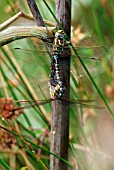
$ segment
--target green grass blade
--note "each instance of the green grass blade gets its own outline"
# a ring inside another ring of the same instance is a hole
[[[60,157],[52,152],[49,151],[49,150],[42,147],[38,145],[27,139],[23,137],[22,137],[24,140],[33,146],[34,146],[41,149],[46,152],[53,155],[54,156],[67,164],[71,167],[73,167],[73,165],[64,159]],[[9,130],[4,127],[0,126],[0,128],[1,128],[12,134],[16,137],[20,138],[20,140],[22,140],[20,136],[13,131]],[[33,155],[33,152],[29,150],[29,154],[31,152]],[[22,143],[24,142],[23,140]],[[26,145],[26,144],[25,143],[25,145]],[[27,150],[28,150],[28,149],[27,148]],[[36,158],[35,157],[35,159],[36,159]]]
[[[3,161],[4,160],[0,158],[0,164],[7,170],[11,170],[11,168]]]

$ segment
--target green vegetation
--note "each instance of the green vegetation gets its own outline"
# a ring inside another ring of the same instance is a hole
[[[113,0],[108,1],[100,0],[93,1],[93,0],[88,1],[74,0],[72,6],[72,23],[71,42],[74,48],[75,46],[77,51],[72,49],[73,53],[71,57],[70,96],[71,100],[96,100],[93,102],[86,102],[85,105],[79,104],[74,104],[70,105],[70,124],[69,147],[69,161],[65,163],[69,164],[69,169],[72,169],[72,165],[76,169],[87,170],[112,170],[114,167],[113,158],[114,160],[113,140],[114,142],[113,133],[114,126],[113,117],[114,83],[113,69],[114,63],[113,59],[114,31],[114,9]],[[50,70],[50,57],[46,52],[45,43],[42,43],[38,38],[27,39],[17,40],[0,48],[0,54],[0,113],[2,117],[0,121],[1,128],[0,133],[0,169],[24,169],[41,170],[49,168],[50,144],[49,138],[50,134],[51,103],[49,103],[42,105],[30,107],[27,109],[18,109],[13,113],[9,112],[9,109],[24,106],[26,105],[26,101],[39,100],[43,101],[50,98],[48,85]],[[25,1],[8,1],[1,0],[0,5],[1,12],[0,23],[2,23],[21,10],[27,13],[29,11]],[[44,3],[38,1],[38,6],[43,18],[55,22],[51,13]],[[54,1],[47,2],[54,13],[55,7]],[[23,100],[27,100],[24,102],[18,102]],[[33,153],[38,153],[38,158],[37,156]],[[77,56],[78,53],[79,59]]]

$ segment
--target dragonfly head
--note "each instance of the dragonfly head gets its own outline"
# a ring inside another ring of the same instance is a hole
[[[67,36],[65,32],[62,30],[58,30],[55,34],[55,38],[66,40],[67,40]]]

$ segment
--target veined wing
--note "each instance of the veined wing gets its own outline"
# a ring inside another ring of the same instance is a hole
[[[46,80],[47,84],[49,79],[50,59],[49,55],[47,55],[47,52],[45,47],[46,43],[37,42],[37,49],[36,47],[31,41],[30,39],[28,40],[25,39],[20,41],[12,43],[14,45],[10,47],[11,51],[9,49],[5,51],[7,52],[11,52],[11,58],[16,58],[17,61],[23,71],[27,76],[32,83],[35,84],[34,82],[38,82],[44,80]],[[87,64],[88,68],[91,72],[95,72],[96,70],[96,65],[101,61],[103,57],[109,53],[109,50],[103,46],[79,46],[75,48],[77,49],[77,51],[82,59],[83,59],[84,63]],[[71,61],[71,72],[76,72],[77,67],[79,71],[82,70],[81,66],[75,54],[72,54]],[[52,44],[49,44],[48,42],[48,47],[50,47],[51,54],[53,53],[52,48],[53,50]],[[83,75],[83,73],[81,74],[82,71],[81,71],[78,76]]]
[[[0,101],[0,114],[4,119],[9,118],[9,119],[13,117],[16,117],[23,113],[25,109],[28,109],[42,105],[43,105],[47,104],[56,100],[57,100],[59,99],[54,99],[38,100],[27,100],[13,101],[13,99],[12,98],[8,99],[5,98],[1,98]],[[70,104],[68,105],[75,105],[80,106],[85,108],[96,109],[104,109],[104,108],[90,103],[92,103],[97,102],[94,100],[70,100],[70,101],[66,99],[60,99],[62,100],[58,100],[63,103],[62,104],[66,105]]]
[[[53,45],[52,43],[48,44],[40,41],[41,42],[37,42],[34,44],[30,39],[28,40],[23,40],[24,42],[22,47],[22,43],[14,43],[13,47],[11,47],[11,52],[13,53],[13,57],[16,58],[17,61],[25,73],[26,74],[27,74],[30,79],[31,80],[35,78],[35,81],[37,78],[40,80],[46,79],[45,78],[41,76],[45,74],[47,76],[47,80],[49,76],[50,62],[51,62],[50,59],[53,53]],[[102,60],[102,58],[105,58],[107,54],[109,54],[110,51],[105,47],[103,46],[77,46],[76,49],[81,58],[91,73],[92,74],[97,74],[96,67]],[[83,69],[75,54],[71,52],[72,53],[71,62],[71,70],[69,71],[73,72],[77,72],[78,69],[78,77],[83,76]],[[50,47],[49,53],[50,51],[50,55],[49,56],[46,48],[47,44],[49,49]],[[68,47],[64,47],[65,53],[69,52],[65,49]],[[42,71],[42,67],[45,68],[43,74]],[[38,77],[39,74],[42,78],[38,78]],[[28,72],[29,69],[29,74]],[[32,72],[32,76],[31,74]]]
[[[81,105],[82,107],[93,108],[93,109],[96,108],[104,109],[105,108],[92,104],[90,104],[96,102],[96,100],[68,100],[63,98],[59,100],[57,99],[53,99],[49,98],[51,99],[39,100],[25,100],[17,101],[14,103],[19,103],[20,105],[24,105],[23,106],[16,108],[13,109],[13,111],[15,111],[19,109],[27,109],[31,107],[36,106],[47,104],[49,103],[57,100],[61,102],[65,105]]]
[[[51,43],[46,43],[39,41],[41,42],[35,42],[35,44],[30,39],[28,40],[21,40],[24,41],[23,44],[18,42],[19,43],[11,43],[14,45],[10,48],[12,52],[13,53],[17,60],[19,60],[24,63],[29,64],[32,62],[36,62],[40,60],[40,61],[49,60],[49,57],[48,52],[50,52],[50,56],[52,56],[53,52],[53,44]],[[105,55],[110,52],[109,51],[108,48],[105,47],[101,45],[102,46],[76,46],[76,49],[81,58],[85,61],[89,60],[91,61],[93,60],[100,61],[104,55]],[[68,49],[67,51],[68,46],[67,46],[63,48],[66,54],[68,53]],[[72,57],[77,58],[75,54],[71,52],[72,56]],[[47,51],[46,47],[48,46],[49,51]]]
[[[46,49],[47,44],[49,49],[50,47],[50,56],[52,56],[53,50],[53,44],[49,43],[37,42],[34,44],[32,43],[34,42],[29,39],[24,39],[22,40],[17,42],[11,43],[11,47],[5,52],[10,53],[12,53],[11,57],[17,58],[16,59],[21,67],[22,69],[24,66],[24,70],[26,68],[31,68],[32,71],[34,67],[35,69],[40,65],[49,68],[50,62],[50,58]],[[97,63],[101,61],[104,56],[109,52],[106,47],[102,46],[77,46],[76,49],[78,53],[82,59],[88,66],[88,68],[91,67],[91,68],[95,67]],[[72,53],[72,57],[71,64],[75,62],[73,61],[78,59],[76,55]],[[68,47],[66,47],[63,49],[67,52],[64,53],[66,53],[69,51],[65,49]],[[76,61],[78,66],[81,67],[79,63],[79,62]]]
[[[50,58],[47,54],[45,46],[46,44],[38,43],[37,42],[38,46],[37,50],[34,44],[30,43],[30,44],[24,40],[22,41],[20,41],[20,45],[18,47],[19,42],[14,43],[12,48],[11,46],[12,52],[11,58],[15,59],[16,57],[17,61],[17,62],[30,81],[31,83],[34,87],[36,94],[40,94],[37,92],[38,86],[43,87],[42,90],[47,98],[47,92],[49,95],[48,84],[49,76],[50,70],[49,72],[50,66]],[[80,46],[82,47],[76,47],[77,50],[79,54],[83,60],[85,62],[88,64],[88,68],[95,68],[97,64],[108,52],[106,48],[102,46],[97,46],[87,47],[89,46],[84,47]],[[73,72],[75,73],[77,68],[75,65],[78,65],[79,70],[80,68],[80,66],[77,60],[77,58],[74,53],[73,56],[71,59],[71,70],[72,74]],[[46,82],[42,85],[41,83],[45,78]],[[52,51],[52,44],[48,44],[50,47]],[[82,75],[84,74],[79,73],[78,76]],[[45,91],[43,85],[45,85],[46,89]],[[26,45],[28,45],[28,47],[26,50]],[[75,78],[77,75],[75,74]],[[7,52],[9,52],[8,49]],[[8,77],[10,77],[9,74]],[[20,83],[20,78],[19,81]],[[23,45],[23,49],[22,47]],[[25,49],[24,47],[25,45]]]
[[[28,100],[30,101],[25,100],[14,102],[16,103],[20,103],[18,104],[22,106],[19,107],[16,107],[11,110],[11,111],[15,112],[13,111],[28,109],[35,106],[44,105],[56,100],[59,100],[57,99],[47,99],[45,100],[36,100],[32,101],[34,100]],[[59,101],[66,105],[82,105],[80,106],[93,109],[97,108],[98,109],[104,109],[104,108],[90,103],[92,103],[97,102],[94,100],[69,100],[71,101],[64,99],[62,99],[60,100]]]

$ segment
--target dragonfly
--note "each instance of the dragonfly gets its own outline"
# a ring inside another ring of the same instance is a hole
[[[65,33],[61,30],[60,29],[57,33],[56,31],[54,42],[53,44],[50,44],[48,43],[48,47],[52,50],[50,54],[51,58],[51,76],[50,74],[51,84],[48,86],[54,86],[54,90],[51,90],[50,88],[51,94],[51,99],[44,100],[39,100],[39,102],[33,101],[35,103],[29,105],[42,105],[57,99],[61,99],[61,97],[63,97],[65,92],[65,88],[64,83],[63,83],[61,78],[58,60],[64,51],[67,55],[69,51],[67,50],[69,46],[68,47],[68,42],[67,42]],[[38,59],[33,56],[33,55],[35,52],[41,54],[41,62],[45,63],[46,60],[48,63],[48,59],[45,58],[45,51],[44,49],[47,44],[47,43],[36,43],[38,47],[38,50],[28,49],[17,47],[13,48],[13,52],[18,51],[19,57],[17,57],[17,60],[21,63],[21,67],[26,70],[27,69],[31,67],[31,72],[33,77],[33,74],[35,78],[34,71],[39,68],[36,67],[41,64],[36,60]],[[101,55],[105,55],[107,52],[107,48],[103,46],[95,46],[91,47],[86,47],[80,48],[82,47],[76,48],[81,56],[83,60],[84,59],[90,61],[90,60],[94,63],[98,63],[100,60]],[[78,101],[69,101],[72,103],[78,103]],[[76,58],[73,53],[73,60],[77,59]],[[25,54],[29,55],[29,57],[23,56]],[[85,103],[85,101],[79,101],[80,105],[81,103],[81,102]],[[67,104],[68,101],[63,101]],[[101,54],[99,55],[98,56],[98,51]],[[86,55],[89,57],[84,57]],[[90,102],[90,100],[88,101],[87,99],[87,102]],[[54,80],[54,76],[56,77]],[[40,78],[41,80],[42,82],[42,78]],[[32,77],[29,75],[28,75],[28,76]],[[85,51],[85,55],[84,53]],[[28,105],[27,107],[29,107]],[[33,46],[34,48],[34,45]],[[37,78],[37,75],[36,76]]]

